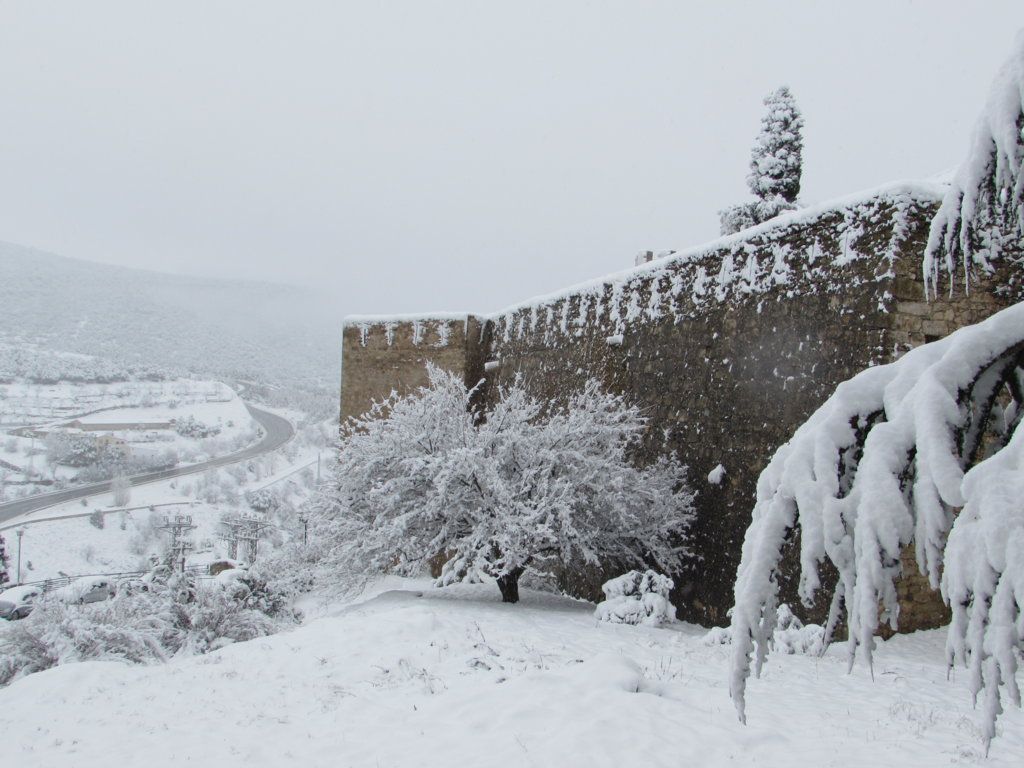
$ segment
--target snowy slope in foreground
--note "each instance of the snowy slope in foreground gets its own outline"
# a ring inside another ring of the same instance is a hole
[[[823,657],[773,655],[762,679],[751,683],[748,727],[739,725],[727,692],[728,647],[704,645],[703,630],[683,625],[665,629],[596,625],[591,605],[527,592],[519,606],[501,605],[495,587],[462,586],[443,590],[391,591],[290,632],[161,666],[132,668],[115,662],[72,664],[29,676],[0,691],[0,760],[4,765],[91,768],[121,765],[310,766],[709,766],[742,765],[916,766],[971,762],[993,767],[1024,764],[1024,715],[1008,711],[986,762],[962,675],[947,683],[942,656],[942,633],[923,633],[882,644],[876,656],[876,682],[860,667],[848,676],[842,652]]]

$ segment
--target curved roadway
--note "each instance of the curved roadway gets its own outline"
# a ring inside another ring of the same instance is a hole
[[[264,436],[258,443],[240,451],[197,464],[134,475],[127,478],[133,487],[200,472],[257,457],[281,447],[294,436],[294,429],[287,419],[245,403],[247,408],[254,419],[263,427]],[[0,504],[0,525],[16,517],[74,500],[111,491],[111,480],[73,488],[36,495]]]

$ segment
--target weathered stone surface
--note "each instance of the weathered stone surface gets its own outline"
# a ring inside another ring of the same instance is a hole
[[[342,417],[362,412],[372,397],[423,382],[424,359],[465,373],[469,384],[484,376],[483,403],[492,402],[499,386],[519,376],[535,394],[559,400],[593,377],[643,406],[651,422],[635,460],[645,463],[664,451],[675,451],[689,466],[692,485],[699,493],[692,537],[695,555],[675,578],[674,600],[683,618],[705,624],[725,624],[743,538],[753,506],[756,478],[775,452],[840,383],[867,367],[893,360],[912,347],[987,316],[1013,301],[992,290],[1000,275],[984,276],[967,293],[938,286],[937,297],[926,298],[920,267],[929,222],[939,201],[921,190],[898,188],[837,207],[755,228],[706,248],[655,260],[632,271],[529,302],[486,318],[469,318],[466,330],[453,330],[448,348],[414,343],[410,322],[399,323],[387,337],[384,323],[348,324],[344,332]],[[903,627],[929,626],[940,615],[933,602],[922,601],[919,582],[908,581]],[[604,573],[566,574],[562,580],[578,594],[595,598]],[[786,599],[795,601],[795,564],[789,557],[782,579]],[[724,483],[708,484],[706,475],[720,463],[727,469]],[[485,373],[483,361],[498,359],[501,365]],[[820,605],[804,615],[821,616]],[[609,344],[607,338],[621,336],[621,344]]]

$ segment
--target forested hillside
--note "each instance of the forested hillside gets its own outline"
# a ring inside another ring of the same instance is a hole
[[[0,241],[0,301],[6,321],[0,329],[0,341],[93,355],[131,365],[139,364],[307,389],[336,388],[339,360],[337,338],[340,313],[323,297],[295,287],[240,280],[219,280],[138,270],[67,258]]]

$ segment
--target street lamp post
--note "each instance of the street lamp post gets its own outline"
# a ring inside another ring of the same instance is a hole
[[[22,569],[21,565],[22,561],[22,540],[25,530],[23,527],[16,530],[18,542],[17,561],[17,583],[21,585],[22,577]]]

